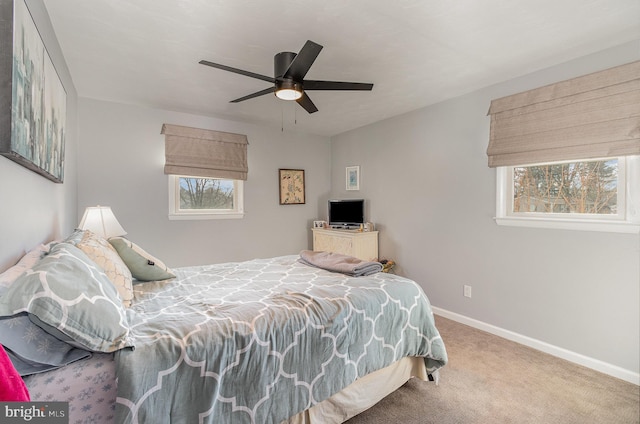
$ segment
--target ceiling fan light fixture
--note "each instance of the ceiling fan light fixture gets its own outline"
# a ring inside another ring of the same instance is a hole
[[[297,100],[301,98],[303,94],[303,90],[301,84],[294,81],[286,80],[281,82],[277,82],[276,85],[275,95],[279,98],[283,100]]]

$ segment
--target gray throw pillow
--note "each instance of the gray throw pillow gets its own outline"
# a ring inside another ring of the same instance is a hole
[[[131,272],[132,276],[139,281],[156,281],[170,279],[176,277],[173,273],[163,262],[151,255],[134,243],[123,237],[113,237],[108,240],[118,253]]]

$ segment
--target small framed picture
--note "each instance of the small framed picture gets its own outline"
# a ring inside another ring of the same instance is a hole
[[[305,204],[305,177],[304,170],[290,169],[279,169],[279,195],[280,205],[299,204]]]
[[[360,176],[360,166],[350,166],[346,168],[346,190],[359,190]]]

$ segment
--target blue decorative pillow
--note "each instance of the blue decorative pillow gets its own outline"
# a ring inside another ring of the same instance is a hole
[[[129,337],[129,329],[124,308],[116,289],[99,266],[89,259],[86,254],[76,247],[67,243],[60,243],[53,246],[49,254],[19,277],[0,298],[0,320],[12,318],[29,313],[30,320],[55,337],[82,349],[101,352],[111,352],[133,345]]]

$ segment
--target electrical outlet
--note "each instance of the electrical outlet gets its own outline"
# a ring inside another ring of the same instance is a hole
[[[472,296],[472,287],[468,285],[464,285],[463,288],[463,295],[466,297],[471,298]]]

